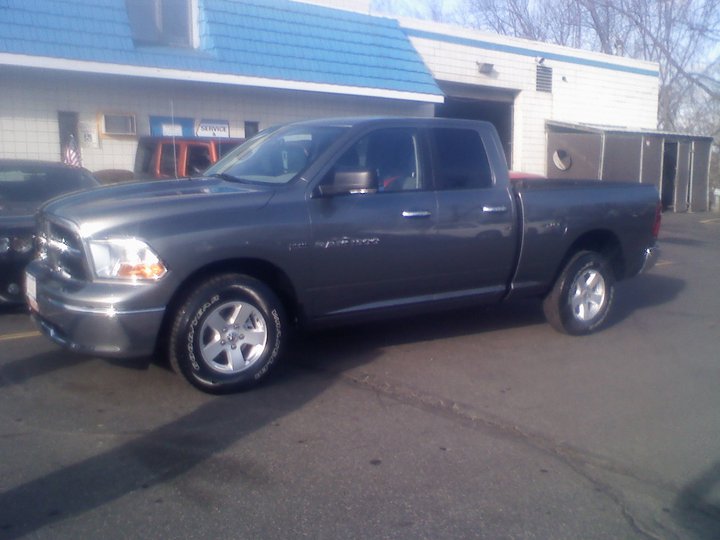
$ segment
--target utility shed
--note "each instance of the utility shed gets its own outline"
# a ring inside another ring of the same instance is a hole
[[[660,193],[664,210],[679,212],[704,212],[709,210],[710,193],[709,188],[710,158],[712,138],[649,130],[634,131],[622,128],[548,121],[546,125],[547,133],[547,177],[556,179],[589,178],[610,181],[627,181],[654,184]]]

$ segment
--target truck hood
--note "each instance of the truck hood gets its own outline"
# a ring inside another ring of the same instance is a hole
[[[265,206],[275,191],[271,188],[230,182],[217,178],[198,178],[194,179],[143,182],[118,185],[84,191],[56,199],[45,205],[41,210],[43,214],[56,216],[80,226],[83,236],[90,236],[100,231],[109,230],[128,224],[136,225],[181,216],[185,218],[199,214],[217,212],[231,207],[237,211],[253,211]]]

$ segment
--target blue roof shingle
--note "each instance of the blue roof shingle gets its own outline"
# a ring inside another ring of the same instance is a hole
[[[345,86],[392,90],[417,94],[442,95],[432,76],[397,21],[287,0],[199,0],[199,21],[200,45],[199,49],[150,47],[139,47],[134,44],[124,0],[5,0],[6,7],[0,10],[0,52],[146,67],[172,69]]]

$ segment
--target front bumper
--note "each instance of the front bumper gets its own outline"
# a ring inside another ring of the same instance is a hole
[[[34,298],[28,298],[32,317],[40,330],[51,340],[67,349],[82,353],[106,357],[124,358],[145,356],[153,354],[165,311],[165,307],[137,307],[137,295],[143,291],[137,287],[120,286],[113,284],[67,284],[60,280],[38,261],[33,261],[27,268],[28,279],[34,281]]]

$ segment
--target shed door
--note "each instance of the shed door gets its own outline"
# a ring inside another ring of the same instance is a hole
[[[641,182],[645,184],[651,184],[656,186],[659,192],[661,190],[663,151],[663,140],[659,137],[643,137],[642,167]]]
[[[690,152],[691,148],[691,144],[687,142],[678,143],[678,157],[676,183],[674,206],[675,212],[684,212],[688,210],[688,205],[690,177],[691,156]]]
[[[690,206],[691,212],[705,212],[709,210],[708,173],[709,169],[710,146],[710,142],[693,141],[691,181]]]

